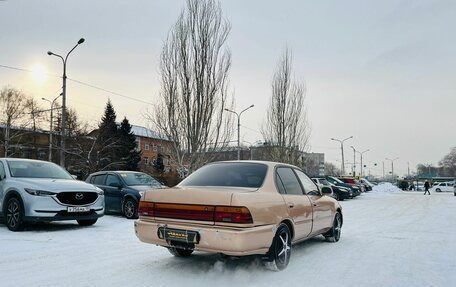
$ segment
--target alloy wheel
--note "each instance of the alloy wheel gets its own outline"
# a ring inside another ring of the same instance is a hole
[[[11,200],[7,208],[7,215],[6,213],[7,220],[7,224],[13,229],[15,229],[19,223],[20,217],[20,207],[18,202],[16,201],[18,200]]]
[[[130,200],[127,200],[124,205],[124,213],[127,218],[133,218],[135,216],[135,212],[136,208],[134,203]]]
[[[281,234],[279,236],[280,241],[277,241],[277,260],[282,264],[286,264],[286,262],[288,262],[290,256],[291,250],[291,246],[290,242],[289,233],[284,230],[283,230]]]

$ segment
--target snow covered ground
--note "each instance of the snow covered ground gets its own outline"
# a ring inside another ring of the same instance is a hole
[[[257,258],[228,259],[217,255],[196,253],[189,258],[174,258],[163,248],[139,242],[134,233],[133,222],[118,216],[105,216],[92,227],[79,227],[76,222],[56,223],[31,226],[25,232],[13,233],[0,223],[0,286],[204,286],[208,284],[219,287],[224,286],[456,286],[456,197],[448,193],[425,195],[420,192],[402,192],[389,185],[384,185],[354,199],[342,202],[345,220],[340,241],[334,244],[325,242],[321,236],[294,246],[290,265],[282,272],[265,271]]]

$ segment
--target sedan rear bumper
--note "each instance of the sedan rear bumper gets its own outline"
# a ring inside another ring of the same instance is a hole
[[[266,254],[271,246],[273,238],[275,234],[275,225],[270,225],[245,228],[239,228],[216,226],[174,224],[166,224],[147,221],[139,219],[135,223],[135,231],[137,236],[142,242],[154,244],[166,247],[171,247],[170,243],[164,239],[160,239],[158,235],[158,229],[162,227],[193,231],[198,232],[200,238],[199,243],[194,245],[194,249],[196,250],[214,253],[220,253],[232,256],[241,256],[257,254]]]

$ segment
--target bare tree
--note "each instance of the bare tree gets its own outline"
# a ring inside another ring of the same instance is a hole
[[[340,169],[336,167],[333,163],[325,162],[325,174],[328,175],[334,176],[338,176],[342,174]]]
[[[4,125],[3,143],[4,147],[4,151],[5,157],[9,156],[10,143],[13,138],[20,135],[18,134],[11,134],[11,129],[13,125],[18,123],[20,119],[24,117],[24,105],[26,101],[26,96],[20,91],[13,88],[8,87],[4,87],[0,93],[0,108],[2,112],[0,115],[1,119],[0,120],[1,124]]]
[[[30,123],[31,125],[32,130],[35,132],[40,126],[41,121],[44,119],[44,115],[42,107],[40,107],[38,103],[33,97],[25,98],[24,105],[27,124]]]
[[[171,29],[163,46],[160,61],[161,89],[161,102],[154,108],[154,114],[148,116],[154,125],[165,137],[173,142],[172,158],[177,161],[179,173],[183,177],[203,164],[208,158],[201,154],[210,149],[218,149],[227,145],[228,140],[231,135],[231,116],[223,112],[225,108],[231,108],[232,104],[227,93],[229,71],[231,66],[231,55],[225,44],[230,31],[230,23],[223,18],[220,4],[212,0],[188,0],[186,7],[180,15],[176,23]]]
[[[446,176],[450,176],[452,177],[456,176],[456,147],[453,147],[448,154],[444,156],[444,157],[439,163],[440,168],[442,172],[442,175]]]
[[[305,85],[292,78],[292,54],[290,50],[286,48],[276,67],[272,81],[272,95],[268,111],[266,120],[262,128],[263,139],[275,148],[269,150],[272,152],[270,156],[271,160],[299,165],[301,162],[302,153],[308,150],[310,134],[310,128],[307,119],[307,113],[305,105]]]

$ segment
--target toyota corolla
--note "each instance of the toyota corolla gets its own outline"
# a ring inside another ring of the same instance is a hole
[[[340,237],[343,220],[341,207],[337,201],[327,195],[332,190],[320,189],[306,174],[297,167],[279,163],[255,161],[212,162],[196,171],[174,188],[149,190],[142,195],[139,207],[139,218],[135,223],[135,231],[141,241],[166,247],[173,255],[184,257],[191,255],[194,250],[217,253],[234,256],[261,255],[267,266],[275,270],[283,270],[288,264],[291,257],[291,245],[315,236],[322,235],[330,242],[337,242]]]

